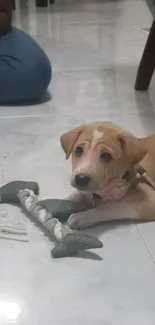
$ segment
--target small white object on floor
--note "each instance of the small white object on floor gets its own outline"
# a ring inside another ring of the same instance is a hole
[[[134,26],[131,28],[139,32],[144,32],[142,33],[148,34],[149,32],[149,27],[140,27]]]
[[[13,219],[12,217],[8,216],[7,211],[5,210],[1,210],[0,213],[0,239],[5,239],[17,241],[23,242],[27,242],[29,241],[27,232],[24,226],[20,222]]]

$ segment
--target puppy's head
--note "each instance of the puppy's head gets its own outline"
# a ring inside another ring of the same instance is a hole
[[[126,171],[129,171],[144,158],[146,151],[143,146],[143,142],[129,133],[109,122],[96,122],[86,125],[80,126],[61,136],[61,144],[63,149],[66,154],[66,158],[67,160],[72,153],[72,170],[71,185],[80,190],[94,193],[98,193],[105,189],[112,181],[123,176]]]

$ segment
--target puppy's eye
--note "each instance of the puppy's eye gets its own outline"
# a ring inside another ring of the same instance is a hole
[[[108,163],[113,159],[111,154],[107,152],[103,152],[102,154],[101,152],[100,159],[100,160],[105,162]]]
[[[78,146],[75,151],[76,156],[80,157],[83,153],[83,148],[80,146]]]

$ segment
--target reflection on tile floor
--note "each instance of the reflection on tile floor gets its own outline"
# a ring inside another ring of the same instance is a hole
[[[141,137],[155,131],[155,80],[153,78],[149,93],[135,93],[133,87],[139,61],[147,36],[141,29],[149,28],[151,24],[151,18],[145,3],[137,0],[100,1],[90,0],[56,0],[56,4],[47,9],[36,9],[33,1],[29,1],[29,10],[25,7],[20,12],[17,7],[14,19],[15,25],[30,33],[43,47],[51,59],[53,68],[53,79],[49,89],[52,94],[52,99],[44,104],[25,107],[0,107],[0,175],[2,184],[14,179],[32,179],[38,181],[42,198],[53,197],[63,197],[70,193],[69,178],[70,164],[64,160],[64,156],[59,144],[59,137],[62,132],[81,123],[88,121],[109,119],[122,125]],[[104,243],[104,247],[97,252],[103,260],[92,260],[88,254],[86,260],[82,255],[78,258],[69,258],[58,260],[51,260],[50,253],[52,245],[42,232],[21,213],[17,206],[2,205],[7,212],[16,219],[22,219],[29,234],[30,243],[20,243],[1,240],[0,257],[1,264],[0,271],[0,324],[41,325],[47,324],[62,325],[154,325],[155,321],[155,223],[136,225],[132,223],[126,224],[115,223],[94,228],[89,231],[98,235]]]

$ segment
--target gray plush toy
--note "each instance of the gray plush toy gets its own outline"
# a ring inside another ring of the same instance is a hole
[[[76,231],[71,230],[67,225],[60,222],[59,220],[66,221],[71,214],[77,212],[77,207],[72,201],[62,200],[46,200],[38,202],[37,196],[39,192],[39,187],[37,183],[31,182],[16,181],[7,184],[0,188],[0,203],[20,203],[29,214],[37,221],[42,225],[44,229],[48,231],[49,234],[55,242],[55,246],[52,250],[52,256],[55,258],[67,256],[75,253],[80,250],[85,250],[95,248],[99,248],[103,247],[103,243],[96,238],[89,235],[84,232],[76,230]]]

